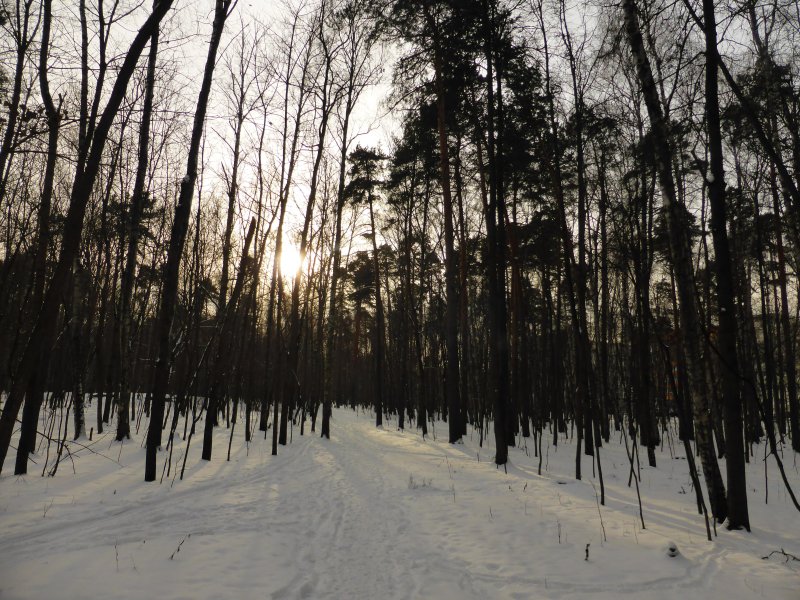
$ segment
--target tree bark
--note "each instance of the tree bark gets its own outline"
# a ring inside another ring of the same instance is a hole
[[[701,345],[701,329],[692,268],[691,245],[686,217],[678,201],[672,169],[673,153],[669,139],[669,130],[660,101],[648,57],[645,50],[634,0],[623,0],[624,21],[627,38],[634,57],[637,74],[650,120],[653,138],[657,172],[669,230],[669,245],[680,301],[681,332],[694,404],[694,415],[696,423],[696,436],[705,478],[709,491],[712,514],[718,521],[723,521],[727,515],[725,489],[714,453],[712,438],[712,426],[704,375]]]
[[[125,438],[130,438],[130,430],[129,409],[131,394],[129,383],[131,336],[133,329],[133,317],[131,304],[139,246],[140,229],[146,197],[145,185],[149,158],[149,147],[159,35],[159,29],[157,26],[151,35],[145,86],[145,91],[138,143],[138,155],[135,179],[127,225],[127,249],[124,268],[120,284],[120,311],[115,324],[119,332],[118,338],[114,339],[114,347],[112,353],[112,367],[119,375],[113,381],[117,385],[118,403],[116,440],[120,441]]]
[[[738,368],[736,308],[731,256],[727,232],[727,213],[718,91],[717,36],[714,0],[703,0],[705,28],[706,60],[705,86],[706,125],[709,139],[710,175],[707,179],[711,212],[711,227],[714,246],[719,322],[718,350],[722,372],[723,411],[724,415],[727,482],[727,516],[729,529],[750,528],[747,501],[747,491],[745,475],[741,387],[743,382]]]
[[[69,282],[74,260],[80,247],[85,213],[100,167],[102,157],[109,131],[127,90],[128,84],[141,54],[154,29],[167,13],[174,0],[161,0],[138,31],[131,44],[119,71],[105,108],[96,128],[85,164],[85,169],[79,169],[74,182],[64,226],[64,231],[59,258],[49,285],[43,297],[42,307],[32,333],[25,347],[20,363],[14,376],[0,421],[0,471],[5,460],[17,415],[31,378],[48,369],[49,355],[45,352],[51,348],[55,338],[60,304]]]
[[[50,225],[55,169],[57,160],[59,132],[61,123],[61,98],[57,107],[54,103],[49,86],[47,65],[50,45],[50,36],[52,16],[52,0],[44,0],[42,7],[42,28],[39,61],[39,83],[48,123],[48,145],[43,187],[37,216],[38,220],[37,242],[34,260],[33,289],[31,300],[32,315],[36,315],[40,309],[46,282],[46,261],[51,236]],[[16,457],[15,474],[27,474],[28,455],[35,449],[36,437],[36,430],[40,408],[43,402],[46,373],[40,373],[38,377],[31,378],[26,394],[28,401],[24,404],[21,428]]]
[[[457,443],[461,438],[461,413],[458,338],[458,292],[456,279],[458,271],[457,258],[454,246],[454,222],[446,118],[445,94],[443,76],[444,63],[442,52],[439,27],[426,3],[425,15],[433,36],[434,55],[433,59],[436,94],[437,133],[438,137],[440,183],[443,202],[445,253],[445,275],[446,297],[445,326],[446,357],[445,376],[445,390],[448,413],[448,430],[450,443]]]
[[[161,443],[161,438],[166,396],[172,362],[171,329],[177,301],[180,263],[183,251],[198,171],[198,157],[218,49],[224,26],[232,0],[216,0],[214,17],[206,62],[194,118],[185,176],[182,180],[170,237],[157,325],[158,355],[155,367],[152,404],[146,447],[145,481],[154,481],[156,477],[156,465],[157,451]],[[214,415],[208,412],[205,419],[212,419]]]

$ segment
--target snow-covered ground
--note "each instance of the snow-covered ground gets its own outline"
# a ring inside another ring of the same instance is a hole
[[[703,519],[698,515],[682,448],[664,447],[658,454],[658,469],[642,466],[641,491],[646,529],[642,530],[634,487],[627,488],[629,465],[619,436],[601,451],[607,503],[598,510],[591,459],[583,457],[584,481],[574,480],[574,445],[566,439],[544,450],[542,477],[532,447],[511,449],[508,473],[494,467],[491,446],[480,448],[474,432],[460,445],[451,446],[440,436],[423,440],[416,430],[398,432],[393,421],[376,430],[372,415],[336,409],[330,442],[294,429],[293,441],[274,458],[262,433],[247,447],[237,429],[230,462],[225,461],[228,430],[218,429],[212,462],[200,461],[200,435],[194,437],[183,482],[170,476],[160,484],[144,484],[141,436],[120,446],[110,433],[85,443],[97,454],[75,447],[54,478],[40,476],[41,466],[26,477],[0,476],[0,599],[151,598],[326,598],[349,599],[418,598],[637,598],[800,599],[800,563],[770,552],[780,549],[800,557],[800,514],[793,508],[772,461],[769,465],[769,505],[765,505],[763,446],[748,466],[752,533],[729,532],[720,526],[715,542],[706,541]],[[800,491],[797,461],[787,452],[785,457],[794,490]],[[679,557],[668,557],[668,542],[678,544]],[[172,461],[180,458],[186,445],[179,440]],[[5,467],[13,472],[13,450]],[[436,432],[445,435],[446,426],[438,423]]]

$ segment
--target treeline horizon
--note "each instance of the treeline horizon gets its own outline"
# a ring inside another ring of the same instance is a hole
[[[379,427],[387,413],[426,436],[431,419],[447,419],[449,441],[456,444],[471,424],[483,433],[493,426],[496,465],[504,465],[517,439],[533,437],[536,450],[570,430],[576,436],[575,478],[589,456],[603,495],[601,452],[615,430],[624,436],[635,484],[639,451],[656,467],[656,449],[676,418],[700,512],[709,520],[750,530],[744,463],[754,460],[753,445],[765,441],[798,510],[782,464],[800,449],[796,354],[800,247],[800,27],[798,2],[624,0],[615,4],[567,4],[565,0],[311,0],[280,5],[263,21],[233,0],[208,0],[193,34],[180,1],[79,0],[75,10],[55,0],[1,0],[0,23],[5,32],[0,63],[0,392],[0,471],[18,429],[14,472],[26,474],[42,411],[69,411],[75,440],[114,424],[116,440],[129,439],[136,422],[147,416],[145,481],[156,480],[160,451],[176,435],[191,436],[202,419],[202,458],[212,460],[214,428],[243,421],[242,437],[271,433],[273,455],[286,442],[290,422],[330,438],[332,406],[371,407]],[[374,126],[363,115],[389,72],[393,80],[382,106],[397,129],[386,148],[361,143]],[[203,67],[181,63],[188,42],[205,52]],[[141,412],[131,394],[144,396]]]

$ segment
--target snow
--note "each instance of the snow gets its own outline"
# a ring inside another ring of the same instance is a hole
[[[270,456],[271,430],[246,446],[237,426],[230,463],[224,460],[229,430],[218,428],[213,461],[200,461],[200,435],[193,439],[184,480],[166,476],[162,484],[143,483],[144,427],[133,441],[113,443],[113,430],[86,443],[99,455],[74,446],[74,464],[67,459],[54,478],[40,477],[42,456],[33,456],[41,465],[26,477],[0,476],[0,597],[4,599],[79,598],[355,598],[637,598],[800,599],[800,563],[778,555],[761,559],[776,549],[800,556],[800,520],[773,465],[769,464],[769,505],[765,505],[763,447],[758,448],[747,469],[752,532],[730,532],[719,526],[715,542],[706,541],[703,521],[697,512],[685,457],[668,443],[657,453],[658,468],[642,465],[641,491],[646,529],[641,528],[634,486],[627,488],[629,465],[618,434],[601,452],[607,505],[598,507],[590,456],[583,459],[584,480],[574,480],[574,443],[563,439],[548,448],[553,436],[546,434],[541,477],[531,438],[527,447],[510,449],[508,472],[494,467],[491,446],[480,448],[473,430],[460,445],[447,444],[444,423],[435,427],[443,435],[423,440],[416,430],[398,431],[393,420],[376,430],[373,415],[335,409],[330,442],[294,429],[292,443]],[[788,450],[784,457],[793,487],[800,490],[798,467]],[[186,443],[177,439],[172,464],[181,457]],[[13,451],[5,466],[13,471]]]

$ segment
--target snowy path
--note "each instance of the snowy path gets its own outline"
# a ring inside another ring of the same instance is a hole
[[[194,439],[185,480],[154,485],[141,483],[143,452],[135,441],[121,447],[108,436],[92,446],[114,460],[83,452],[75,460],[76,475],[66,462],[56,478],[0,476],[0,598],[241,598],[459,598],[666,598],[687,597],[800,599],[800,564],[760,558],[781,547],[800,555],[800,515],[794,512],[771,464],[769,506],[764,506],[763,462],[757,457],[749,466],[753,534],[721,532],[714,544],[705,540],[702,520],[696,513],[685,460],[665,449],[658,454],[659,468],[642,467],[642,493],[647,530],[641,530],[635,491],[627,486],[628,462],[616,439],[602,453],[608,500],[598,515],[590,457],[584,457],[584,481],[573,480],[574,446],[565,441],[546,451],[544,475],[537,476],[538,459],[512,448],[508,474],[493,467],[491,450],[468,438],[462,446],[422,439],[416,431],[375,430],[371,416],[337,410],[330,441],[299,435],[276,457],[269,456],[269,440],[258,438],[247,449],[236,434],[231,462],[224,461],[228,431],[218,430],[213,462],[200,462],[198,437]],[[682,555],[668,559],[664,546],[674,539]],[[800,489],[796,465],[789,464],[794,485]],[[182,442],[175,448],[175,459],[183,453]],[[586,543],[591,544],[589,560],[584,560]]]

